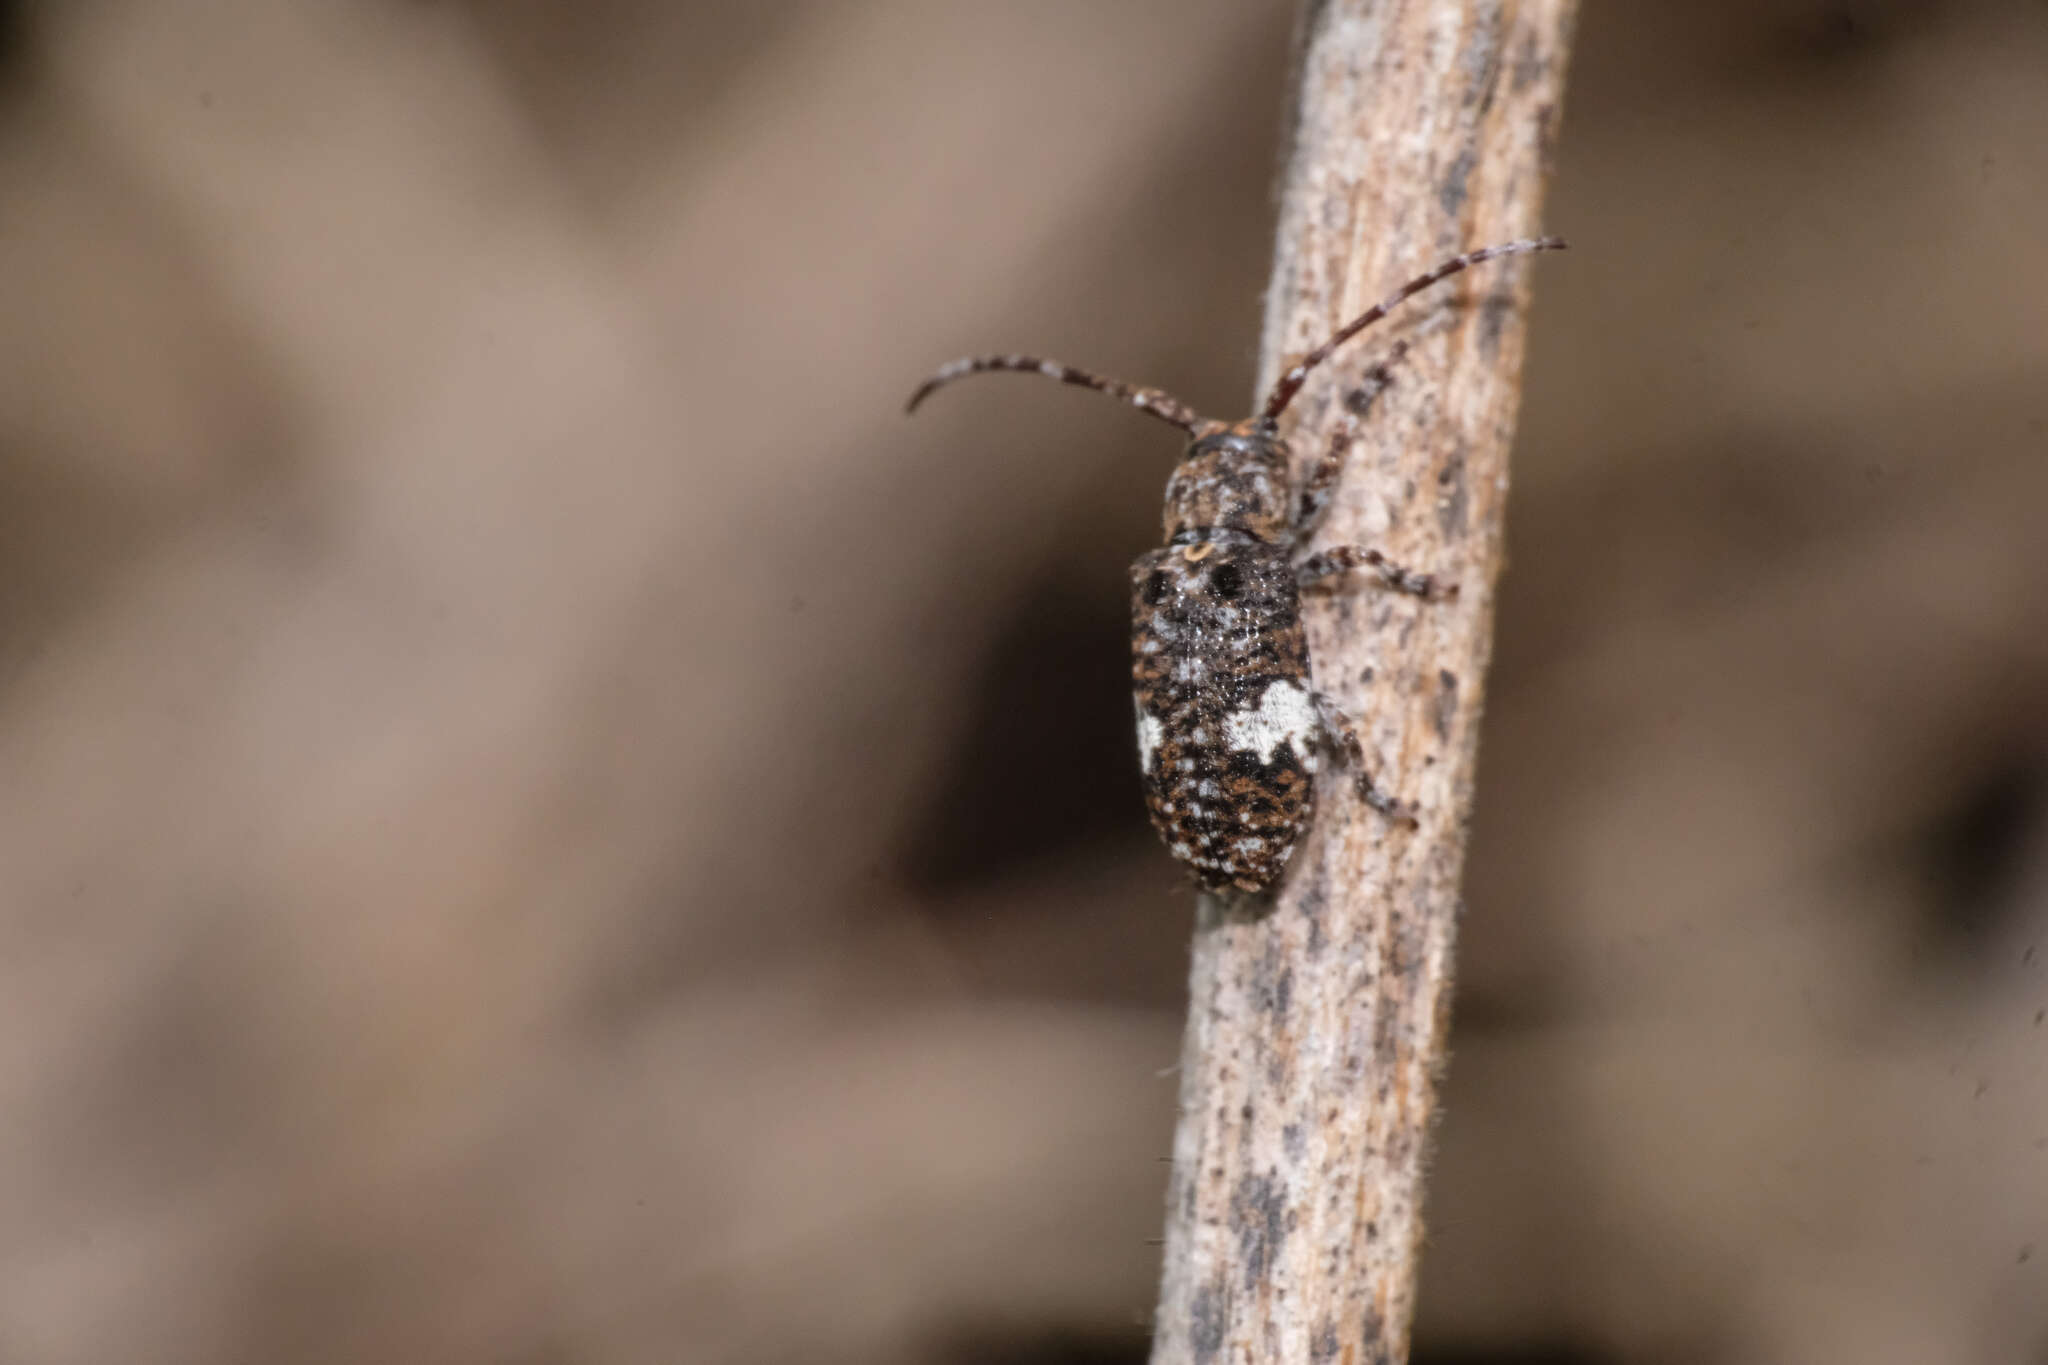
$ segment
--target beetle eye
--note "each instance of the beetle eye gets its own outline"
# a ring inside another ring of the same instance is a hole
[[[1147,578],[1141,590],[1141,600],[1148,605],[1158,605],[1167,594],[1169,583],[1167,574],[1162,570],[1155,570]]]
[[[1236,598],[1243,589],[1243,574],[1236,564],[1226,563],[1217,566],[1210,575],[1210,585],[1217,596],[1228,599]]]

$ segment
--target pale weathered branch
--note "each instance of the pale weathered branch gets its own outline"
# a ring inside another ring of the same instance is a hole
[[[1419,297],[1339,354],[1300,395],[1289,434],[1299,471],[1366,400],[1360,377],[1397,337],[1414,347],[1361,423],[1322,543],[1363,543],[1460,584],[1456,601],[1428,604],[1357,581],[1311,597],[1306,611],[1317,682],[1356,716],[1378,784],[1414,804],[1421,826],[1411,831],[1368,809],[1328,771],[1320,781],[1321,814],[1271,905],[1204,904],[1195,942],[1154,1365],[1357,1365],[1406,1359],[1420,1243],[1422,1182],[1442,1058],[1459,895],[1523,344],[1528,274],[1573,260],[1526,256],[1484,265]],[[1264,339],[1261,384],[1409,275],[1467,248],[1535,234],[1562,86],[1574,0],[1328,0],[1308,5],[1301,32],[1296,109]]]

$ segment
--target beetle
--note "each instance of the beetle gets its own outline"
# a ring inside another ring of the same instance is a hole
[[[1029,372],[1110,395],[1184,431],[1189,441],[1166,486],[1163,543],[1132,565],[1132,677],[1139,754],[1148,811],[1162,839],[1205,889],[1262,892],[1278,881],[1307,826],[1313,809],[1313,779],[1324,758],[1350,763],[1361,799],[1388,818],[1413,827],[1413,811],[1373,783],[1352,720],[1316,687],[1299,609],[1301,589],[1354,569],[1371,569],[1387,588],[1428,599],[1452,596],[1457,589],[1357,545],[1301,552],[1331,501],[1349,443],[1340,439],[1314,466],[1298,490],[1291,487],[1292,456],[1278,422],[1307,379],[1332,353],[1412,295],[1487,260],[1566,246],[1555,237],[1511,241],[1453,257],[1414,279],[1342,327],[1279,377],[1254,416],[1233,423],[1206,418],[1164,391],[1125,383],[1041,357],[1011,354],[964,357],[941,367],[910,396],[911,413],[938,388],[970,374],[994,371]],[[1368,375],[1377,392],[1408,347],[1400,341]]]

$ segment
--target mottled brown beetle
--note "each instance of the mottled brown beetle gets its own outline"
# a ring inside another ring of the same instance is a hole
[[[1341,439],[1318,461],[1297,495],[1290,496],[1291,456],[1277,423],[1311,371],[1342,345],[1410,296],[1478,263],[1508,255],[1565,247],[1556,237],[1513,241],[1461,255],[1414,279],[1343,327],[1279,378],[1255,417],[1231,424],[1203,417],[1169,394],[1100,377],[1051,360],[1019,355],[968,357],[944,365],[910,397],[908,411],[951,380],[984,371],[1028,371],[1112,395],[1187,432],[1190,441],[1166,488],[1164,545],[1133,565],[1133,679],[1141,766],[1151,819],[1170,849],[1206,888],[1262,892],[1279,878],[1308,822],[1313,802],[1312,779],[1322,755],[1350,761],[1361,798],[1388,817],[1413,825],[1409,809],[1373,784],[1351,720],[1315,688],[1298,606],[1301,588],[1356,567],[1372,568],[1388,588],[1427,598],[1453,595],[1456,588],[1391,563],[1374,550],[1350,545],[1299,555],[1329,503],[1349,442]],[[1398,342],[1368,376],[1368,395],[1383,387],[1407,344]]]

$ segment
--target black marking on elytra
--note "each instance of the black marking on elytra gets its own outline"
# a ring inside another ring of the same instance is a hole
[[[1108,394],[1184,431],[1190,439],[1165,491],[1164,545],[1137,560],[1131,575],[1133,685],[1146,804],[1157,831],[1203,887],[1263,892],[1279,880],[1307,825],[1313,805],[1313,777],[1325,757],[1350,764],[1359,797],[1400,824],[1415,824],[1410,808],[1373,784],[1354,724],[1315,688],[1298,606],[1302,586],[1365,567],[1390,589],[1428,598],[1452,595],[1456,589],[1356,545],[1304,552],[1328,504],[1350,443],[1343,432],[1295,488],[1291,454],[1278,422],[1308,378],[1334,351],[1408,298],[1472,266],[1504,256],[1565,247],[1561,239],[1536,237],[1455,256],[1411,280],[1339,329],[1278,377],[1254,416],[1232,424],[1200,416],[1174,396],[1035,356],[1008,354],[961,358],[941,367],[910,396],[913,411],[938,388],[966,375],[996,371],[1027,372]],[[1352,388],[1358,414],[1369,409],[1407,347],[1402,343]],[[1471,166],[1452,167],[1460,200]]]

